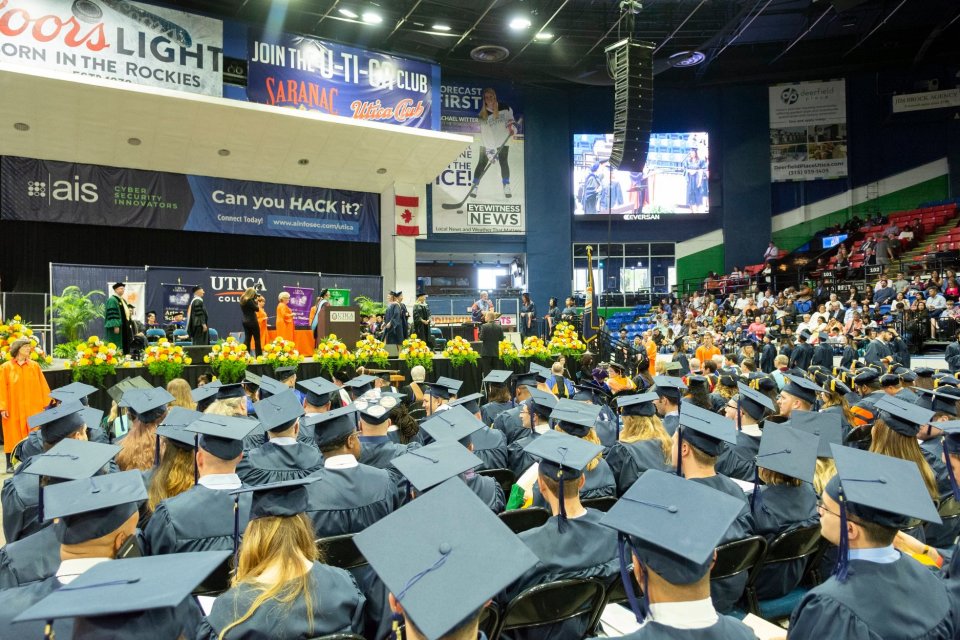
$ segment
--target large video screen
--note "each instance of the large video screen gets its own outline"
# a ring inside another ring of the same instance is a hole
[[[660,215],[703,215],[709,213],[709,146],[707,132],[652,133],[646,164],[642,172],[612,170],[609,161],[613,145],[613,134],[575,134],[573,144],[573,174],[574,214],[578,216],[621,216],[625,219],[658,219]]]

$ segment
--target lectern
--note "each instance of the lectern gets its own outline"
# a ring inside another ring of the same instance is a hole
[[[333,306],[328,304],[319,309],[318,331],[317,335],[322,338],[333,333],[351,349],[360,338],[360,311],[358,306]]]

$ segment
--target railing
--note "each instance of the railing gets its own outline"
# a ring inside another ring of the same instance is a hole
[[[47,310],[50,305],[50,294],[40,293],[0,292],[0,320],[5,321],[11,319],[15,316],[19,316],[23,322],[30,325],[40,341],[41,345],[45,350],[49,351],[53,342],[53,330]]]

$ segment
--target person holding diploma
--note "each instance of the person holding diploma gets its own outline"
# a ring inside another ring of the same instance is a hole
[[[208,331],[208,319],[207,314],[203,300],[204,290],[201,286],[195,286],[192,292],[193,298],[188,308],[187,329],[193,345],[207,345],[209,342]]]

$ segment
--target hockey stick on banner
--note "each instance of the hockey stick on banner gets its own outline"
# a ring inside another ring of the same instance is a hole
[[[462,208],[469,198],[473,188],[478,186],[480,181],[485,174],[496,162],[501,152],[510,140],[513,134],[512,132],[508,132],[508,134],[504,141],[498,148],[492,158],[479,174],[475,175],[474,182],[471,186],[466,196],[459,203],[442,203],[441,207],[446,210],[453,210]]]

